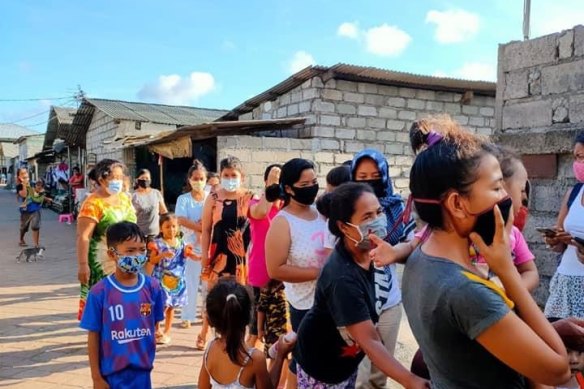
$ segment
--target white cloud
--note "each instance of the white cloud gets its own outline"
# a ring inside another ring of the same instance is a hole
[[[161,75],[156,83],[146,84],[138,93],[138,99],[145,100],[168,104],[187,105],[197,101],[201,97],[213,91],[216,87],[215,79],[212,74],[204,72],[192,72],[189,76],[183,77],[177,74],[165,75]]]
[[[316,64],[316,62],[313,56],[305,51],[297,51],[292,58],[289,63],[288,68],[289,72],[293,74],[300,71],[309,66]]]
[[[359,30],[357,22],[345,22],[340,25],[337,30],[337,35],[339,36],[348,38],[353,39],[357,39],[359,35]]]
[[[464,79],[473,80],[492,81],[496,81],[496,67],[493,65],[488,63],[472,62],[464,63],[462,67],[458,69],[453,73],[455,77]]]
[[[412,38],[404,31],[395,26],[391,26],[383,23],[382,25],[368,29],[365,33],[366,49],[371,53],[382,56],[396,56],[402,53],[409,44]]]
[[[462,10],[450,10],[442,12],[434,10],[430,10],[426,16],[426,23],[432,23],[436,25],[436,29],[434,37],[436,41],[443,44],[456,43],[467,41],[473,38],[479,30],[479,16],[475,14]]]

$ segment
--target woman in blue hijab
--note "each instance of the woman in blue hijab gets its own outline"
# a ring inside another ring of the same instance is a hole
[[[351,181],[368,183],[373,189],[387,216],[387,228],[388,234],[385,240],[392,245],[412,239],[415,223],[411,218],[404,223],[404,202],[400,195],[394,193],[387,160],[382,153],[373,149],[366,149],[356,154],[351,164]],[[401,293],[397,276],[396,265],[392,264],[384,267],[375,269],[376,297],[376,306],[379,316],[377,327],[385,346],[390,354],[394,354],[402,314],[401,299]],[[360,365],[356,388],[385,388],[387,378],[366,358]]]

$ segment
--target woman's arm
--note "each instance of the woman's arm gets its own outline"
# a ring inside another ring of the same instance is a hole
[[[202,267],[204,268],[209,265],[209,251],[211,239],[211,235],[213,226],[213,205],[214,201],[213,195],[209,195],[204,203],[202,219],[201,239],[202,259]]]
[[[268,214],[273,205],[273,202],[268,202],[264,193],[260,199],[257,203],[251,206],[249,211],[252,218],[258,220],[264,219]]]
[[[570,379],[570,372],[566,350],[559,336],[543,314],[525,287],[517,270],[512,261],[509,245],[509,231],[513,222],[511,216],[508,221],[507,230],[499,209],[496,205],[495,209],[496,231],[492,246],[487,246],[481,238],[475,233],[471,234],[471,239],[485,258],[491,268],[500,279],[505,289],[506,294],[515,304],[515,312],[508,312],[504,317],[477,336],[477,341],[489,352],[515,371],[536,382],[549,385],[558,385]]]
[[[406,388],[429,388],[428,382],[413,374],[397,361],[387,350],[383,344],[373,323],[370,319],[359,323],[348,326],[346,328],[352,338],[361,348],[367,355],[373,364],[386,375],[399,383]]]
[[[290,229],[287,220],[283,217],[276,217],[272,222],[267,234],[265,243],[266,261],[267,268],[270,278],[286,282],[297,283],[311,281],[317,279],[321,269],[314,267],[303,268],[287,264],[288,257],[291,244]]]
[[[278,351],[276,357],[273,361],[269,370],[269,372],[266,367],[266,359],[263,353],[257,350],[253,353],[252,357],[255,377],[255,385],[256,389],[273,389],[277,388],[281,377],[281,373],[284,361],[286,360],[286,357],[293,348],[296,343],[287,343],[283,341],[283,337],[282,335],[278,341]]]
[[[83,217],[79,217],[77,223],[77,249],[78,271],[78,279],[81,284],[86,284],[89,282],[90,272],[88,263],[89,251],[89,243],[97,222],[91,218]]]
[[[550,246],[553,251],[561,253],[566,249],[567,245],[566,239],[568,239],[569,235],[563,229],[564,222],[569,210],[568,207],[568,202],[572,189],[568,190],[563,199],[556,223],[556,230],[559,232],[553,237],[543,237],[547,245]]]
[[[198,233],[202,232],[202,223],[201,221],[197,222],[191,220],[185,217],[180,216],[179,215],[178,220],[179,225],[194,231]]]
[[[387,265],[395,263],[405,263],[411,254],[420,243],[419,238],[413,238],[411,241],[399,243],[393,246],[371,233],[369,237],[372,243],[377,246],[370,252],[370,256],[377,267],[381,267]]]

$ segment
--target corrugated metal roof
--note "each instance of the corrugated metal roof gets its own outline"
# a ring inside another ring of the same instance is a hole
[[[11,142],[0,142],[0,156],[2,156],[8,158],[13,158],[18,156],[19,154],[19,146]]]
[[[92,98],[90,99],[84,99],[75,116],[72,123],[71,129],[64,139],[68,144],[78,146],[85,146],[85,137],[93,116],[95,109],[99,109],[112,118],[120,120],[128,120],[142,122],[148,122],[181,126],[193,125],[213,121],[226,114],[229,111],[223,110],[181,106],[175,106],[122,101],[118,100],[96,99]]]
[[[229,111],[223,110],[208,109],[193,107],[164,105],[101,99],[87,99],[88,102],[105,113],[109,116],[115,119],[157,123],[162,124],[187,125],[192,125],[204,122],[215,120]]]
[[[16,124],[5,123],[5,124],[0,123],[0,139],[8,141],[14,141],[23,136],[39,134],[38,132]]]
[[[49,149],[53,147],[54,142],[56,138],[64,139],[71,129],[71,125],[77,109],[75,108],[60,107],[56,106],[51,106],[48,123],[43,146],[43,150]]]
[[[229,135],[235,133],[240,134],[245,131],[252,132],[265,130],[269,129],[274,130],[286,128],[291,128],[305,122],[306,118],[301,117],[297,118],[262,120],[222,121],[204,123],[196,125],[182,127],[173,131],[159,133],[155,135],[133,136],[117,140],[108,144],[108,147],[115,149],[148,145],[153,144],[163,144],[188,136],[194,139],[203,139],[213,137],[220,135]]]
[[[495,82],[465,80],[452,78],[428,76],[371,67],[365,67],[340,63],[331,67],[317,66],[310,66],[293,75],[284,81],[237,106],[221,119],[234,118],[251,111],[265,101],[273,100],[279,96],[299,86],[313,77],[322,75],[329,79],[340,79],[358,82],[363,82],[441,91],[461,92],[472,91],[476,94],[491,96],[495,96],[496,88]]]
[[[341,79],[347,79],[362,82],[370,82],[417,88],[422,88],[431,90],[450,91],[462,92],[470,90],[478,94],[483,94],[491,96],[495,96],[496,88],[496,83],[485,81],[477,81],[443,77],[437,77],[389,70],[371,67],[365,67],[341,63],[330,68],[334,78]]]
[[[316,76],[326,73],[329,69],[328,67],[318,66],[310,66],[295,74],[273,87],[246,101],[227,113],[223,118],[235,118],[244,113],[252,111],[255,107],[259,106],[262,102],[273,100],[279,96],[293,89]]]

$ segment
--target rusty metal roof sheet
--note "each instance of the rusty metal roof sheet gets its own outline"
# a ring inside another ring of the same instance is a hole
[[[237,106],[221,119],[234,118],[251,111],[265,101],[274,100],[279,96],[299,86],[309,79],[318,76],[328,79],[339,79],[360,82],[425,89],[439,91],[463,92],[472,91],[476,94],[490,96],[495,96],[496,86],[495,82],[465,80],[453,78],[428,76],[377,68],[352,65],[340,63],[330,67],[318,66],[310,66],[293,75],[284,81]]]

